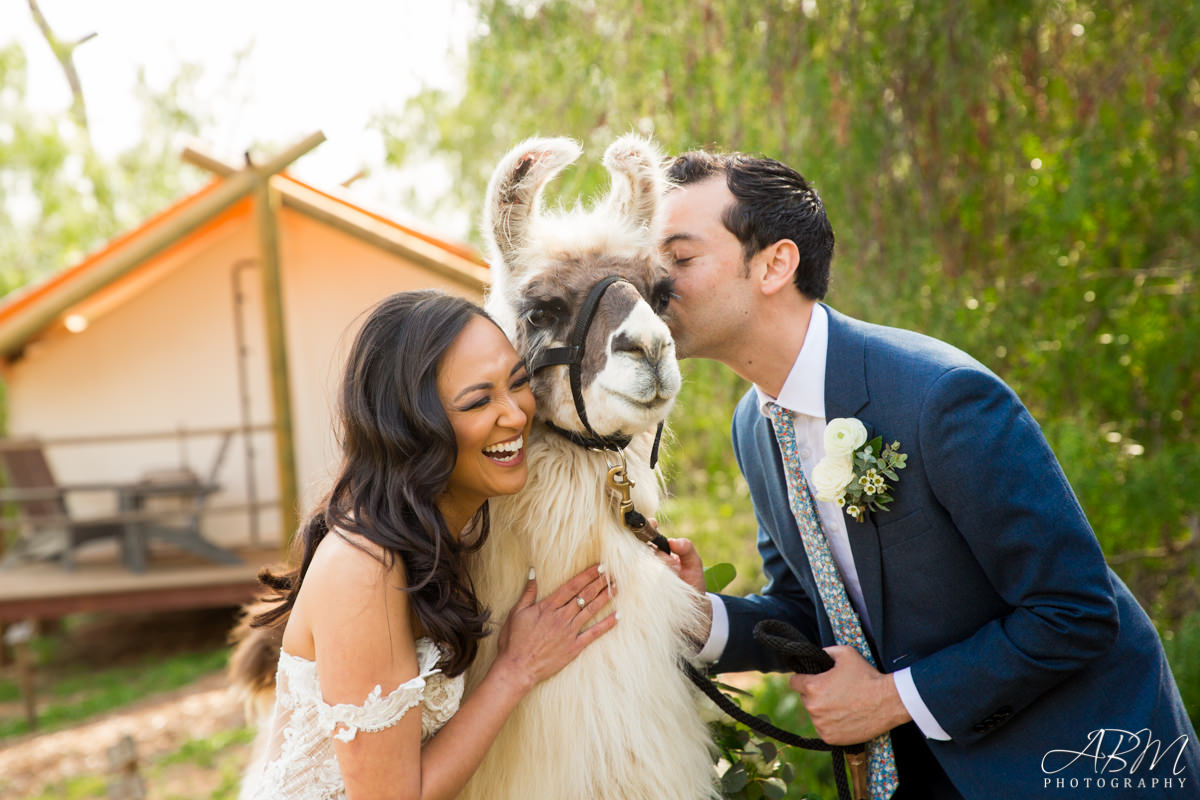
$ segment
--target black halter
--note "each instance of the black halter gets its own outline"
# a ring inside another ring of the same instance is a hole
[[[581,447],[617,453],[618,464],[610,467],[607,478],[608,487],[618,494],[619,511],[626,526],[642,541],[652,544],[667,555],[671,552],[666,538],[635,508],[629,494],[633,486],[625,470],[625,461],[622,452],[632,441],[632,437],[619,432],[605,436],[598,435],[592,427],[587,417],[582,391],[582,365],[587,334],[603,294],[614,283],[628,280],[616,275],[611,275],[597,282],[589,291],[575,321],[568,346],[547,349],[538,354],[529,367],[533,374],[549,366],[568,365],[573,400],[577,414],[588,435],[566,430],[545,420],[548,429]],[[650,456],[651,470],[656,466],[663,427],[660,421]]]
[[[618,275],[610,275],[597,282],[589,291],[578,314],[567,346],[544,349],[530,364],[530,370],[535,374],[544,368],[557,365],[568,365],[571,391],[575,409],[587,435],[566,430],[548,421],[544,422],[550,430],[576,444],[588,448],[606,450],[622,450],[630,444],[632,437],[619,432],[604,436],[597,434],[588,420],[582,392],[582,367],[587,336],[600,302],[607,289],[615,283],[629,281]],[[656,464],[663,427],[661,422],[658,427],[650,461],[652,469]]]

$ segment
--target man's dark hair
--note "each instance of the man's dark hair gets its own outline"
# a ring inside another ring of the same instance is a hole
[[[727,186],[735,199],[723,216],[723,224],[741,242],[746,262],[768,245],[784,238],[794,242],[799,252],[799,262],[793,279],[797,289],[806,296],[818,300],[824,297],[828,289],[834,242],[834,234],[817,191],[798,172],[779,161],[737,153],[722,154],[705,151],[690,151],[675,158],[668,169],[668,177],[676,185],[686,185],[724,174]]]

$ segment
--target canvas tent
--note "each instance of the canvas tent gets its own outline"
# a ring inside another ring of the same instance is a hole
[[[202,521],[205,538],[234,547],[254,535],[279,544],[293,531],[297,512],[313,502],[326,485],[336,450],[331,421],[338,373],[361,313],[381,298],[400,289],[434,288],[478,300],[489,280],[486,266],[474,251],[374,213],[337,192],[319,189],[288,175],[283,168],[323,140],[316,133],[272,159],[236,167],[193,153],[190,159],[217,173],[210,183],[73,265],[0,301],[0,372],[6,391],[8,437],[36,437],[45,444],[48,460],[59,482],[135,480],[151,471],[185,468],[204,474],[214,465],[219,489]],[[98,513],[109,497],[73,498],[72,514]],[[221,444],[232,439],[219,462]]]

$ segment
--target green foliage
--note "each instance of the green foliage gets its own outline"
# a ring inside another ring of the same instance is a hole
[[[705,589],[709,592],[719,592],[730,584],[736,577],[736,569],[733,565],[726,562],[722,562],[711,566],[705,569],[704,573],[705,579]]]
[[[701,699],[703,713],[707,715],[717,749],[716,762],[723,797],[733,800],[780,800],[784,798],[821,800],[821,795],[812,793],[814,788],[832,784],[832,765],[822,772],[819,759],[814,762],[812,753],[777,743],[752,731],[747,727],[729,718],[707,699]],[[805,736],[816,737],[810,724],[805,731],[796,725],[801,707],[797,696],[780,676],[767,676],[750,691],[743,691],[730,686],[718,684],[727,696],[740,696],[751,713]],[[724,590],[736,577],[736,569],[728,563],[718,563],[705,569],[706,591],[717,592]]]
[[[779,744],[750,730],[726,717],[707,701],[703,700],[703,711],[711,717],[710,725],[718,750],[716,763],[723,797],[741,800],[759,800],[763,798],[787,798],[791,800],[833,800],[836,796],[832,764],[829,754]],[[780,727],[806,737],[817,737],[796,695],[781,675],[767,675],[747,691],[721,685],[723,692],[750,713],[768,719]]]
[[[788,786],[795,778],[794,768],[779,755],[779,749],[769,740],[753,738],[749,732],[739,726],[714,724],[715,739],[721,756],[717,766],[720,772],[720,786],[723,797],[739,800],[781,800],[786,796]]]
[[[762,681],[752,689],[749,710],[756,715],[765,716],[781,727],[807,737],[817,737],[816,731],[809,721],[797,694],[791,689],[784,675],[764,675]],[[780,756],[792,769],[793,778],[788,782],[788,800],[833,800],[837,797],[831,757],[828,753],[805,750],[800,748],[784,746],[780,748]]]
[[[152,91],[142,74],[136,88],[142,107],[143,140],[115,158],[104,157],[95,150],[83,120],[69,113],[37,113],[28,108],[27,60],[19,43],[0,43],[0,198],[0,296],[75,261],[106,240],[139,222],[200,182],[199,172],[182,166],[178,156],[178,136],[197,133],[202,119],[185,108],[196,108],[193,93],[199,74],[197,67],[185,65],[164,91]]]
[[[632,129],[651,133],[670,153],[705,144],[767,154],[793,164],[818,185],[839,239],[831,303],[854,316],[929,333],[971,352],[1013,386],[1042,425],[1114,565],[1167,629],[1196,607],[1200,533],[1200,418],[1193,398],[1200,396],[1197,266],[1200,247],[1200,92],[1200,8],[1183,0],[1116,5],[1068,0],[844,4],[796,0],[684,2],[680,0],[480,0],[461,92],[427,92],[381,122],[395,164],[441,158],[455,176],[453,195],[439,202],[477,210],[493,163],[513,144],[530,135],[571,135],[583,143],[586,156],[553,187],[567,201],[601,191],[606,180],[598,156],[615,137]],[[742,564],[726,540],[753,534],[754,522],[727,445],[728,419],[744,385],[711,365],[689,365],[668,458],[673,534],[697,535],[706,558]]]
[[[1196,612],[1185,618],[1179,628],[1164,635],[1164,648],[1183,700],[1194,726],[1200,728],[1200,612]]]

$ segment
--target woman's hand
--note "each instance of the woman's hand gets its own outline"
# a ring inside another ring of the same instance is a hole
[[[536,602],[537,584],[532,572],[524,593],[510,612],[499,634],[497,659],[493,668],[509,670],[522,684],[525,691],[559,671],[588,645],[616,625],[616,614],[610,614],[584,630],[584,627],[612,597],[610,583],[597,564],[578,574],[540,602]]]

